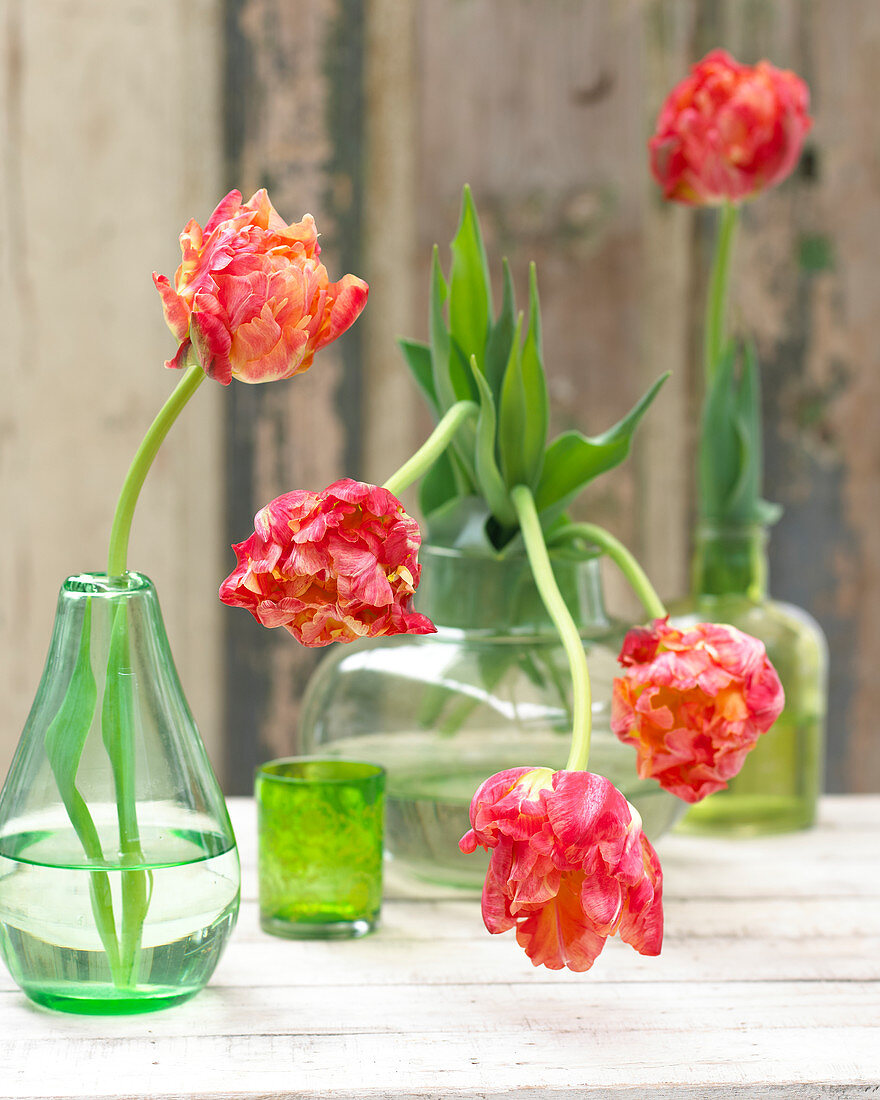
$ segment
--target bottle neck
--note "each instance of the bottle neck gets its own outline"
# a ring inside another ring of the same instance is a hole
[[[767,555],[768,532],[763,525],[749,525],[721,527],[702,522],[697,528],[692,573],[692,594],[696,597],[740,596],[757,602],[767,597]]]

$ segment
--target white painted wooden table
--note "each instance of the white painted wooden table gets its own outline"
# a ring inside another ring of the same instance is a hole
[[[533,1099],[603,1097],[613,1100],[847,1099],[880,1093],[880,797],[826,798],[817,831],[743,842],[667,836],[658,846],[665,873],[666,940],[660,959],[644,958],[612,939],[590,973],[581,975],[534,969],[509,934],[493,937],[484,932],[476,899],[395,897],[386,901],[381,930],[359,941],[307,943],[272,939],[258,929],[255,896],[253,803],[242,799],[230,803],[243,858],[243,903],[238,929],[208,989],[185,1005],[152,1015],[108,1019],[64,1016],[31,1006],[3,971],[0,981],[0,1098],[320,1098],[377,1100],[395,1097],[494,1098],[523,1094]]]

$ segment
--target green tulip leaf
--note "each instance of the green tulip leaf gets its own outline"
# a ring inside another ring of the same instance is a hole
[[[431,347],[427,344],[412,340],[400,338],[398,343],[413,377],[435,415],[439,417],[441,415],[434,382]]]
[[[451,450],[446,450],[434,463],[421,480],[419,488],[419,506],[423,515],[427,515],[441,507],[460,493],[459,480]]]
[[[503,261],[503,294],[501,311],[491,330],[486,350],[485,375],[490,387],[496,407],[500,400],[501,388],[506,367],[509,360],[515,329],[515,295],[512,277],[506,257]]]
[[[472,354],[476,357],[479,368],[483,371],[491,314],[491,288],[487,260],[477,213],[469,187],[465,185],[463,192],[459,225],[451,245],[452,261],[449,285],[449,303],[450,331],[467,364]]]
[[[498,522],[505,527],[515,527],[517,523],[515,511],[510,501],[506,486],[497,464],[495,455],[496,439],[496,416],[494,402],[488,382],[478,368],[476,357],[471,356],[472,374],[479,391],[480,411],[477,422],[475,464],[477,485]]]
[[[86,599],[80,643],[76,662],[61,707],[46,731],[45,740],[46,753],[61,796],[72,822],[81,834],[86,853],[90,858],[103,859],[96,830],[83,800],[76,786],[76,776],[84,747],[96,711],[97,701],[97,689],[90,658],[91,600]]]
[[[498,441],[501,465],[507,485],[511,488],[520,483],[533,488],[537,483],[543,465],[547,423],[547,392],[532,324],[527,334],[525,347],[519,346],[523,317],[519,316],[510,355],[502,386],[499,413]]]
[[[628,454],[635,429],[669,375],[668,371],[659,378],[628,414],[609,430],[596,437],[587,437],[576,431],[565,432],[556,438],[547,449],[543,471],[536,493],[536,505],[540,513],[552,508],[555,515],[567,505],[583,487],[598,475],[621,464]]]
[[[739,357],[737,345],[731,342],[725,349],[718,362],[704,402],[698,462],[700,510],[703,517],[719,523],[773,523],[781,513],[779,506],[763,500],[761,494],[763,471],[762,428],[759,367],[754,347],[750,344],[744,347],[741,368],[737,375]]]

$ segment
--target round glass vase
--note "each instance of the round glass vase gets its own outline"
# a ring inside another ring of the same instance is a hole
[[[526,559],[476,556],[445,548],[425,546],[420,553],[422,572],[416,607],[436,624],[437,634],[373,639],[334,648],[316,669],[305,693],[302,718],[303,752],[375,762],[387,769],[386,840],[393,875],[463,888],[480,888],[486,871],[486,854],[462,855],[457,843],[469,827],[468,810],[473,794],[484,779],[504,769],[532,765],[563,769],[568,757],[571,732],[571,676],[563,647],[542,603]],[[598,559],[576,560],[553,556],[554,575],[580,630],[589,660],[593,697],[593,731],[589,770],[606,775],[640,811],[647,834],[656,837],[672,825],[686,806],[652,781],[637,778],[635,753],[610,733],[611,688],[624,627],[608,618],[604,607]]]
[[[754,835],[798,830],[813,826],[823,778],[825,727],[827,704],[827,644],[820,626],[804,609],[770,599],[767,593],[767,529],[761,525],[722,527],[703,523],[697,531],[690,598],[671,607],[673,621],[680,626],[702,621],[727,623],[762,640],[785,690],[785,708],[774,726],[760,737],[737,776],[729,781],[728,787],[693,806],[678,827],[680,831],[711,834]]]
[[[154,586],[141,574],[127,573],[122,578],[90,573],[67,578],[61,589],[45,671],[0,798],[0,950],[14,980],[33,1001],[48,1007],[77,1013],[120,1014],[150,1011],[183,1001],[198,992],[210,978],[236,921],[239,902],[239,861],[225,803],[182,691],[169,648]]]

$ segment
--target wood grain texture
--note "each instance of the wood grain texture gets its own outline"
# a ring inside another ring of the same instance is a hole
[[[178,235],[189,217],[208,217],[219,188],[219,8],[215,0],[124,0],[104,5],[82,0],[4,0],[0,8],[0,220],[0,322],[4,336],[0,422],[0,507],[5,523],[4,571],[0,585],[0,773],[4,775],[36,690],[48,646],[58,588],[67,574],[104,569],[113,510],[127,467],[147,427],[178,379],[161,365],[175,350],[150,275],[153,270],[172,274],[180,261]],[[220,527],[223,494],[220,392],[206,384],[171,433],[146,483],[133,527],[129,563],[156,581],[171,643],[194,714],[216,762],[219,748],[219,609],[215,594],[222,566]]]
[[[227,4],[226,114],[229,182],[247,194],[266,186],[275,206],[289,222],[311,211],[321,232],[322,257],[333,280],[360,269],[363,152],[362,71],[363,60],[362,5],[351,0],[323,0],[305,5],[278,0],[230,0]],[[360,449],[359,413],[362,398],[357,325],[340,340],[322,351],[308,373],[283,383],[264,386],[233,386],[227,420],[228,542],[241,542],[253,532],[253,513],[279,494],[297,488],[321,489],[343,475],[354,476]],[[225,697],[228,788],[239,793],[251,790],[254,764],[270,756],[287,754],[296,747],[299,699],[320,651],[303,649],[284,630],[267,631],[243,612],[232,611],[225,617],[227,675]]]
[[[613,939],[587,975],[532,968],[510,934],[491,937],[483,930],[477,898],[439,897],[430,887],[395,887],[387,893],[381,927],[371,936],[348,942],[294,942],[269,937],[258,930],[255,896],[255,814],[252,801],[233,799],[230,807],[242,855],[244,898],[239,927],[208,989],[184,1006],[146,1017],[85,1019],[30,1008],[5,974],[0,977],[0,1100],[102,1097],[380,1100],[439,1096],[475,1100],[513,1096],[647,1100],[855,1100],[880,1088],[880,882],[874,838],[880,825],[880,797],[824,799],[817,831],[750,842],[664,837],[658,847],[664,868],[666,937],[660,958],[645,958]]]

